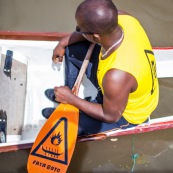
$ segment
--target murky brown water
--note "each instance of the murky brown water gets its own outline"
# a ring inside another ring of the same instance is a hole
[[[136,135],[123,136],[115,138],[113,143],[110,138],[103,141],[90,142],[86,143],[77,143],[76,149],[70,166],[68,172],[85,173],[95,172],[102,173],[129,172],[132,170],[133,162],[131,156],[133,152],[139,154],[139,157],[136,161],[134,172],[144,173],[147,172],[157,173],[173,172],[173,129],[166,130],[158,131]],[[67,32],[72,31],[75,27],[74,14],[76,6],[83,0],[52,0],[50,1],[34,0],[25,1],[27,0],[0,0],[0,30],[34,31],[60,31]],[[147,32],[151,40],[152,46],[173,46],[173,36],[172,32],[173,26],[173,9],[172,11],[173,4],[173,0],[153,0],[149,1],[143,0],[120,0],[122,1],[113,0],[117,5],[118,8],[126,11],[135,16],[140,20]],[[25,150],[8,154],[2,153],[0,155],[0,173],[26,173],[26,164],[29,150]],[[160,99],[159,106],[153,114],[153,117],[157,117],[163,115],[173,115],[173,108],[172,104],[173,96],[173,78],[169,79],[164,79],[160,80]],[[23,165],[22,167],[18,165]]]

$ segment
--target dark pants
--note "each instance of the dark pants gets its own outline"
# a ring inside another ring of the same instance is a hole
[[[65,57],[65,85],[72,89],[73,86],[77,77],[82,64],[89,47],[90,43],[88,42],[83,42],[71,45],[66,48]],[[124,129],[136,126],[127,122],[122,116],[120,120],[116,123],[106,123],[92,118],[85,114],[84,112],[80,111],[79,122],[79,126],[78,135],[86,135],[98,133],[115,129]],[[93,52],[88,66],[86,72],[86,76],[97,89],[98,93],[95,99],[90,102],[100,103],[103,104],[103,96],[97,81],[97,75],[98,59],[100,51],[100,46],[96,45]]]

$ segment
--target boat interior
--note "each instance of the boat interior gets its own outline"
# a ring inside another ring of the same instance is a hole
[[[64,84],[64,63],[54,64],[51,58],[54,47],[57,45],[58,41],[40,41],[26,40],[0,39],[0,68],[0,76],[1,80],[0,87],[1,88],[0,92],[1,102],[0,115],[7,125],[5,133],[7,137],[5,143],[0,144],[0,146],[14,145],[32,143],[35,139],[39,131],[45,122],[47,120],[41,115],[41,110],[46,107],[55,107],[58,105],[50,101],[45,97],[44,92],[46,89],[56,87]],[[173,76],[173,72],[172,68],[173,64],[173,48],[154,48],[154,52],[157,62],[157,73],[160,84],[160,94],[163,98],[165,90],[173,90],[173,83],[171,79]],[[147,126],[148,129],[152,123],[156,123],[153,130],[159,127],[160,123],[168,123],[172,122],[171,126],[167,124],[162,128],[169,128],[173,126],[173,110],[169,107],[168,114],[164,115],[158,105],[158,110],[154,111]],[[84,77],[80,88],[79,95],[80,98],[89,97],[93,98],[98,94],[96,90],[86,77]],[[6,62],[7,55],[7,51],[11,51],[13,55],[12,57],[11,68],[9,72],[4,71]],[[116,132],[111,132],[105,136],[117,136]],[[161,98],[159,104],[164,104]],[[172,92],[170,92],[170,99],[173,95]],[[139,126],[138,133],[142,131]],[[103,135],[98,139],[104,139]],[[79,141],[83,141],[83,139],[79,139]]]

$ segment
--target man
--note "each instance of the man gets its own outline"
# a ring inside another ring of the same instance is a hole
[[[45,93],[47,97],[53,101],[71,104],[80,109],[79,126],[78,135],[87,135],[116,129],[133,127],[147,121],[152,112],[154,111],[158,103],[159,92],[158,91],[158,81],[156,73],[156,62],[150,43],[146,34],[139,22],[131,16],[123,12],[118,12],[117,9],[111,0],[86,0],[79,5],[76,11],[75,17],[77,25],[76,27],[76,31],[61,40],[54,50],[52,59],[56,63],[62,61],[64,54],[66,63],[65,76],[65,86],[55,87],[54,90],[48,89]],[[76,79],[86,53],[89,46],[90,42],[96,43],[86,74],[88,78],[98,90],[98,94],[95,100],[89,101],[80,98],[74,95],[71,90]],[[48,117],[54,110],[54,108],[45,108],[42,112],[45,117]]]

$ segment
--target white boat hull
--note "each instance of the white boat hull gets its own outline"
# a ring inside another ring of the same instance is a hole
[[[52,88],[55,86],[63,85],[64,81],[64,63],[57,65],[53,64],[51,58],[53,49],[57,45],[58,41],[39,41],[17,40],[8,40],[0,39],[1,54],[5,54],[8,49],[12,50],[14,54],[13,58],[18,61],[27,64],[27,78],[26,99],[25,106],[24,121],[22,125],[22,133],[18,135],[7,135],[7,143],[0,144],[0,152],[4,152],[17,150],[21,148],[29,148],[34,141],[40,129],[46,120],[44,118],[41,114],[41,110],[46,107],[55,107],[55,105],[47,99],[44,95],[44,91],[48,88]],[[163,117],[152,119],[147,123],[130,129],[113,131],[99,136],[94,136],[83,138],[79,138],[78,141],[85,141],[103,139],[107,137],[113,137],[123,135],[141,133],[158,130],[165,129],[173,127],[173,115],[169,115],[168,117]],[[173,77],[173,48],[154,48],[154,53],[156,57],[157,62],[157,66],[158,78]],[[89,81],[85,78],[82,86],[80,89],[79,96],[82,98],[87,96],[91,96],[94,98],[96,94],[96,90]]]

